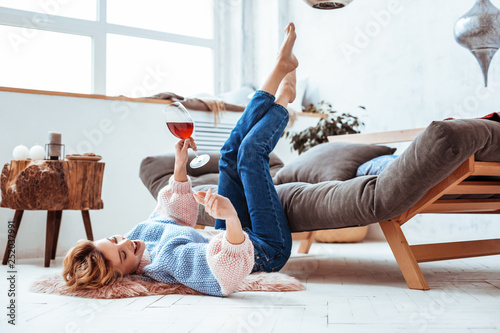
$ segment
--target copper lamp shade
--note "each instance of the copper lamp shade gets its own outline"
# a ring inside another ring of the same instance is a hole
[[[328,0],[303,0],[307,3],[312,7],[318,9],[337,9],[342,8],[346,6],[352,2],[354,0],[338,0],[334,1]]]

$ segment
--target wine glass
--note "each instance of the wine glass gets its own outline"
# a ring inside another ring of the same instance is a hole
[[[167,126],[171,133],[178,138],[182,139],[186,139],[192,136],[194,128],[194,122],[191,116],[186,109],[182,104],[178,102],[174,102],[165,107],[163,112],[165,116]],[[199,168],[209,162],[210,156],[206,154],[198,155],[196,151],[192,150],[196,156],[190,163],[190,168]]]

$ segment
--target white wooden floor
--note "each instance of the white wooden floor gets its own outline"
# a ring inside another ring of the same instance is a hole
[[[500,332],[500,256],[476,258],[420,264],[432,290],[420,291],[408,289],[387,244],[383,242],[366,242],[357,244],[313,244],[309,255],[293,255],[282,272],[296,277],[306,284],[307,289],[301,292],[281,293],[251,292],[237,293],[226,298],[171,295],[109,300],[92,300],[61,296],[31,293],[27,290],[32,281],[41,275],[61,272],[62,258],[53,259],[50,268],[43,268],[43,258],[17,261],[18,274],[17,325],[13,327],[7,323],[7,268],[3,266],[0,278],[1,310],[0,332],[175,332],[327,332],[456,332]],[[295,242],[294,253],[299,246]]]

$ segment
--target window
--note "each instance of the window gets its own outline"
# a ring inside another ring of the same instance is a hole
[[[107,15],[109,23],[165,32],[182,35],[204,38],[213,38],[213,2],[208,0],[170,1],[146,0],[107,0]]]
[[[0,44],[0,85],[18,88],[27,88],[45,90],[66,91],[91,94],[91,38],[84,36],[78,36],[40,30],[33,30],[31,42],[23,37],[23,28],[4,26],[0,26],[0,36],[6,36],[12,38],[2,39]]]
[[[109,34],[107,40],[107,89],[108,95],[123,95],[133,97],[151,96],[158,92],[174,92],[182,96],[187,96],[199,93],[208,93],[213,94],[213,57],[211,48],[152,40],[140,38]]]
[[[218,92],[215,83],[220,76],[219,63],[215,61],[220,43],[215,33],[218,22],[216,12],[222,7],[213,0],[170,1],[162,0],[146,0],[139,2],[131,0],[87,0],[83,1],[65,0],[0,0],[0,85],[20,88],[139,97],[150,96],[160,92],[168,91],[187,96],[198,93],[214,94]]]
[[[23,1],[15,0],[0,0],[0,6],[7,8],[16,9],[31,12],[29,16],[35,16],[42,17],[44,14],[53,15],[89,20],[96,20],[97,14],[97,9],[96,0],[75,1],[73,0],[21,0]]]

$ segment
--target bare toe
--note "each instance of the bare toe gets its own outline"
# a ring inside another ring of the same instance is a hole
[[[285,29],[286,33],[278,57],[278,61],[282,63],[284,68],[287,72],[291,71],[298,66],[298,62],[296,58],[293,53],[293,47],[295,42],[296,36],[294,23],[290,22]]]

